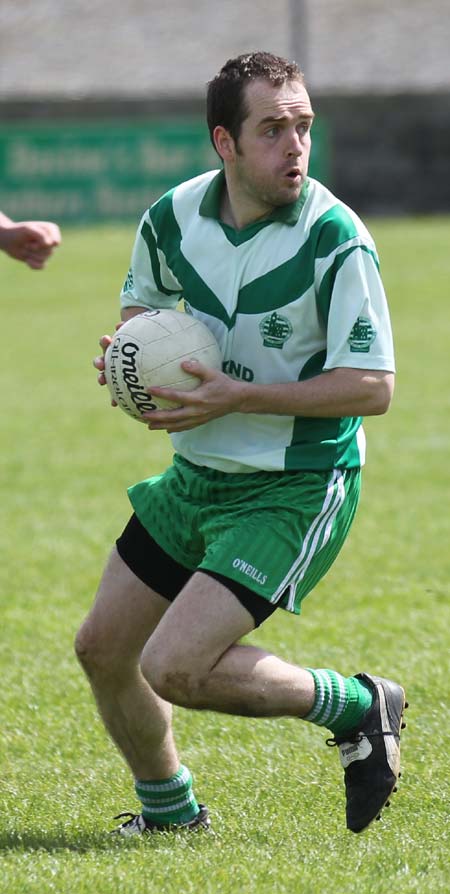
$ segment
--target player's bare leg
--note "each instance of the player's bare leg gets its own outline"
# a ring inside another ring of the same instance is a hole
[[[253,628],[253,619],[232,593],[219,582],[201,573],[196,573],[166,613],[145,647],[142,659],[143,672],[160,695],[175,703],[193,708],[207,708],[228,713],[267,717],[283,715],[301,717],[331,729],[335,736],[327,742],[338,745],[345,775],[347,827],[359,833],[376,818],[396,787],[400,769],[400,734],[405,697],[402,687],[392,681],[366,674],[345,678],[333,670],[307,670],[289,664],[258,648],[235,643]]]
[[[209,709],[234,714],[265,717],[287,715],[299,717],[308,713],[314,701],[314,679],[308,671],[288,663],[257,647],[236,643],[255,627],[252,616],[223,584],[201,572],[194,574],[162,619],[144,649],[141,661],[143,673],[162,697],[185,707]]]
[[[134,776],[136,793],[142,805],[140,813],[120,813],[116,818],[122,820],[115,832],[122,836],[141,835],[161,829],[182,827],[189,829],[208,828],[210,823],[207,807],[197,803],[192,787],[192,778],[188,768],[180,764],[173,738],[171,722],[172,706],[156,694],[141,674],[140,657],[143,646],[167,608],[168,602],[145,585],[130,571],[114,549],[102,579],[93,609],[79,631],[76,642],[77,654],[90,680],[101,716],[113,740],[124,756]]]
[[[171,729],[171,705],[156,695],[142,675],[139,663],[143,647],[169,605],[168,601],[154,593],[131,572],[114,549],[106,567],[93,608],[79,631],[76,641],[77,655],[88,677],[103,721],[112,739],[123,754],[135,777],[143,779],[163,779],[172,775],[180,767]]]

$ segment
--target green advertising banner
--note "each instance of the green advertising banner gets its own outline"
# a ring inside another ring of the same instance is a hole
[[[107,120],[96,123],[78,121],[18,122],[0,125],[0,209],[16,220],[34,218],[55,220],[61,223],[84,223],[115,220],[136,220],[154,200],[171,187],[206,170],[218,167],[218,159],[210,143],[207,129],[202,117],[183,118],[136,121]],[[324,122],[315,120],[310,171],[311,175],[326,182],[328,173],[327,142]]]

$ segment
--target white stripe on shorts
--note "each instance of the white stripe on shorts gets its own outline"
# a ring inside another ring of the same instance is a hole
[[[298,583],[304,576],[316,554],[325,546],[330,537],[334,521],[345,499],[345,491],[344,476],[340,470],[335,469],[328,484],[325,499],[320,511],[311,524],[305,536],[300,553],[293,563],[285,577],[271,598],[271,602],[277,602],[286,588],[290,587],[290,594],[286,609],[292,611],[294,606],[296,587]],[[323,538],[318,546],[322,533]]]

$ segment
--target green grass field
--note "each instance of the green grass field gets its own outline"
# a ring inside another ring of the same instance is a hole
[[[410,704],[403,742],[403,775],[399,791],[380,822],[358,837],[345,830],[342,775],[336,752],[325,747],[326,731],[292,720],[253,720],[176,710],[175,723],[181,755],[194,774],[196,794],[211,807],[214,834],[155,836],[146,841],[123,842],[107,836],[115,813],[136,806],[128,771],[105,735],[72,649],[73,636],[90,603],[111,544],[129,515],[126,486],[165,467],[171,456],[167,435],[151,432],[109,407],[106,393],[97,387],[91,363],[100,334],[110,331],[118,316],[116,296],[126,273],[135,227],[66,230],[63,246],[44,272],[32,273],[4,256],[0,257],[2,328],[1,355],[1,632],[1,890],[10,894],[114,894],[118,891],[223,894],[352,894],[439,894],[450,890],[448,814],[448,658],[450,551],[448,316],[450,218],[372,221],[391,307],[397,346],[398,386],[390,414],[367,421],[369,448],[361,508],[349,539],[334,568],[306,602],[301,620],[279,612],[251,640],[303,665],[333,667],[346,674],[366,669],[403,681]]]

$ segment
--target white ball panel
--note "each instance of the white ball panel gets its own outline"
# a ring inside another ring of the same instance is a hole
[[[167,400],[150,396],[147,392],[152,386],[173,387],[179,390],[193,390],[199,385],[199,379],[184,372],[180,365],[183,359],[196,359],[207,366],[221,370],[221,353],[214,336],[202,322],[191,316],[178,311],[161,310],[146,312],[133,317],[119,329],[105,356],[105,375],[111,395],[121,409],[140,421],[143,413],[158,407],[177,406]]]

